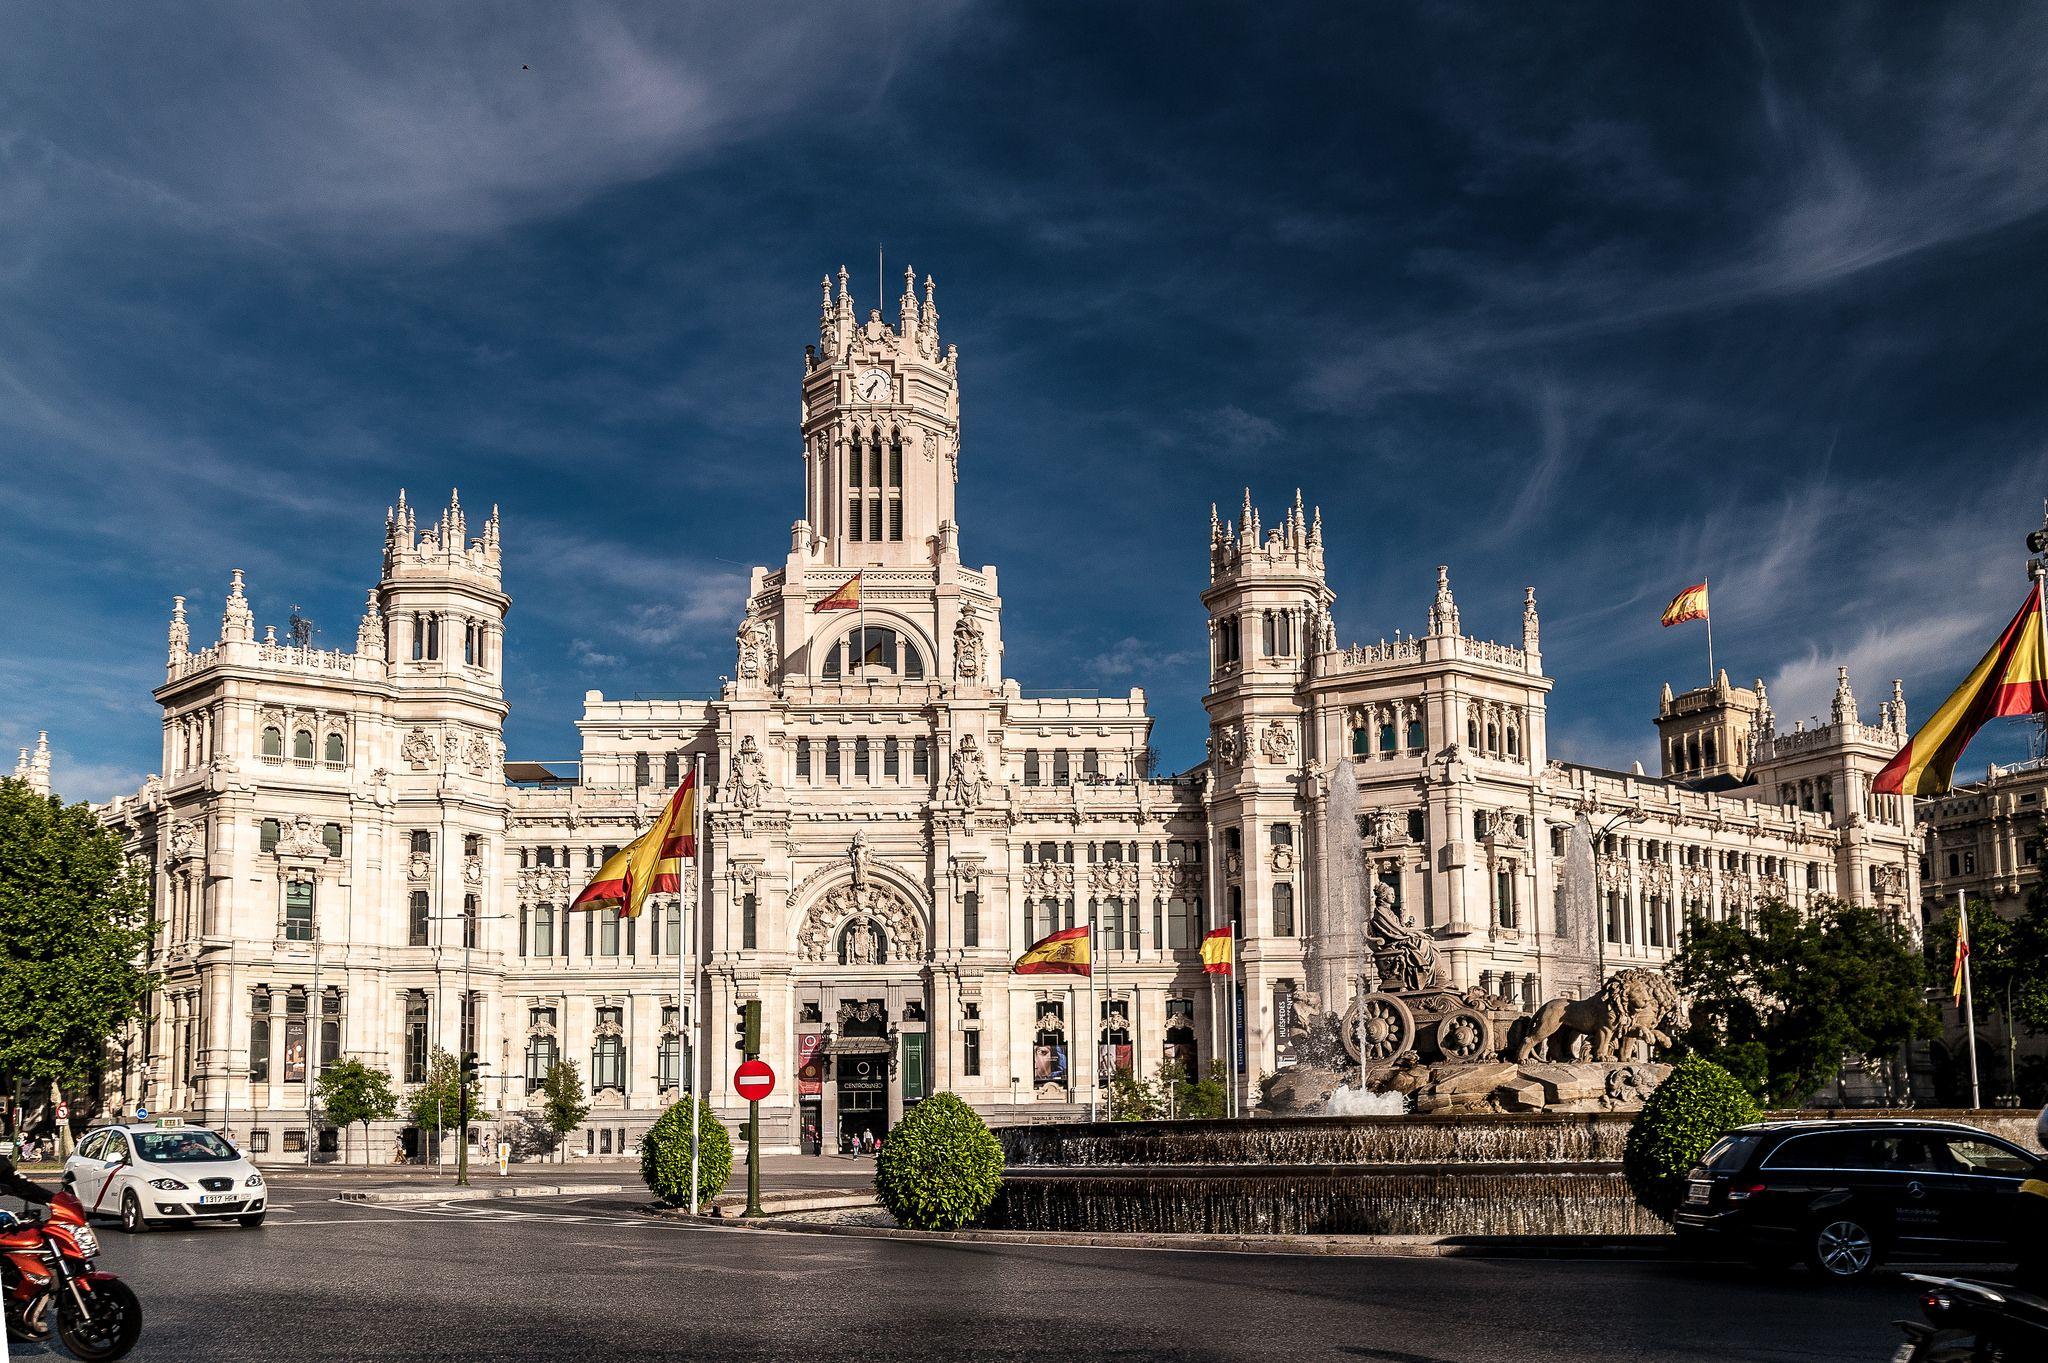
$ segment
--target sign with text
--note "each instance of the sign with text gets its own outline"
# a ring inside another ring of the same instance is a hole
[[[749,1059],[741,1064],[734,1072],[733,1085],[740,1097],[750,1102],[757,1102],[767,1097],[773,1090],[775,1077],[771,1066],[758,1059]]]

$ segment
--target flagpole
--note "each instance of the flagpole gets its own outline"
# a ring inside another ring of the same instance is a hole
[[[1229,1070],[1230,1076],[1231,1114],[1233,1118],[1241,1115],[1242,1097],[1240,1075],[1241,1028],[1238,996],[1241,989],[1238,970],[1237,924],[1234,918],[1229,925],[1230,971],[1225,979],[1226,1007],[1230,1055]]]
[[[1707,589],[1708,608],[1705,613],[1707,650],[1709,666],[1708,685],[1712,686],[1717,678],[1714,665],[1711,614],[1711,591]],[[1709,578],[1703,577],[1702,584],[1703,590],[1710,587]]]
[[[686,891],[678,895],[679,930],[682,938],[678,955],[679,983],[679,1005],[687,1010],[689,1047],[686,1099],[690,1105],[691,1137],[690,1203],[692,1216],[698,1214],[700,1100],[696,1089],[696,1069],[699,1058],[697,1031],[698,1018],[691,989],[694,949],[692,932],[694,915],[687,911],[687,901],[691,896]],[[685,886],[694,884],[702,895],[702,816],[704,793],[701,779],[702,753],[692,756],[691,779],[693,783],[691,876],[686,877]],[[679,1011],[679,1044],[684,1013]]]
[[[1968,1052],[1971,1104],[1973,1110],[1981,1107],[1978,1062],[1974,1031],[1974,1020],[1966,898],[1963,890],[1958,888],[1958,953],[1960,958],[1965,1034]]]
[[[1100,1070],[1099,1012],[1096,989],[1096,967],[1098,958],[1096,936],[1095,910],[1091,904],[1088,925],[1088,953],[1089,963],[1088,980],[1089,1044],[1090,1072],[1089,1119],[1091,1123],[1097,1120],[1098,1114],[1097,1106],[1100,1086]]]

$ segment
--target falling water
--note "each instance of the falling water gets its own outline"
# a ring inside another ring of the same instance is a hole
[[[1324,828],[1329,901],[1323,918],[1326,943],[1327,978],[1322,982],[1325,1006],[1340,1015],[1349,1004],[1350,979],[1356,975],[1357,960],[1364,937],[1364,913],[1368,911],[1365,864],[1359,824],[1359,800],[1356,766],[1347,756],[1340,758],[1330,773]]]
[[[1596,950],[1598,900],[1592,829],[1586,815],[1580,814],[1572,826],[1568,837],[1562,890],[1566,923],[1566,935],[1584,959],[1590,962]],[[1591,980],[1590,984],[1597,988],[1598,980]]]

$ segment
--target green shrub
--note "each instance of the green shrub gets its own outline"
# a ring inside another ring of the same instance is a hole
[[[688,1207],[690,1200],[691,1135],[689,1102],[687,1098],[670,1106],[641,1139],[641,1172],[644,1183],[655,1196],[667,1205]],[[733,1151],[730,1135],[707,1104],[698,1099],[700,1149],[697,1191],[700,1207],[707,1207],[714,1196],[723,1189],[732,1171]]]
[[[1631,1126],[1624,1148],[1624,1169],[1634,1195],[1643,1206],[1668,1222],[1683,1197],[1685,1176],[1715,1140],[1732,1128],[1760,1120],[1762,1112],[1740,1082],[1721,1066],[1696,1056],[1681,1060],[1649,1098]]]
[[[882,1203],[900,1225],[917,1229],[954,1230],[981,1218],[1000,1189],[1004,1152],[977,1113],[952,1093],[938,1093],[916,1105],[886,1137],[876,1161],[875,1187]]]

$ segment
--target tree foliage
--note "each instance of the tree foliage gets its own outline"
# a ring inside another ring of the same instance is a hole
[[[730,1135],[709,1106],[699,1098],[687,1097],[669,1107],[642,1138],[640,1146],[642,1179],[651,1192],[667,1205],[687,1207],[690,1203],[691,1130],[690,1103],[697,1103],[699,1157],[696,1187],[699,1206],[706,1207],[730,1178],[734,1152]]]
[[[461,1118],[462,1082],[457,1058],[445,1049],[435,1048],[431,1054],[429,1072],[425,1082],[413,1090],[406,1100],[406,1113],[415,1126],[438,1131],[456,1128]],[[469,1118],[474,1121],[484,1114],[480,1081],[472,1078],[467,1085]]]
[[[1771,1106],[1794,1106],[1833,1080],[1849,1054],[1888,1059],[1909,1039],[1934,1035],[1937,1018],[1925,999],[1925,968],[1906,931],[1878,909],[1825,898],[1803,912],[1780,901],[1761,904],[1745,917],[1716,922],[1694,917],[1670,972],[1691,1003],[1684,1040],[1689,1050],[1723,1064],[1759,1099]]]
[[[1001,1145],[970,1106],[950,1092],[940,1092],[916,1104],[888,1134],[876,1159],[875,1185],[881,1202],[900,1225],[917,1229],[948,1230],[968,1225],[983,1216],[999,1191],[1004,1160]]]
[[[1647,1100],[1630,1127],[1624,1150],[1624,1171],[1640,1204],[1668,1222],[1683,1198],[1685,1176],[1714,1141],[1732,1128],[1760,1120],[1762,1113],[1742,1083],[1724,1068],[1695,1055],[1681,1060]]]
[[[2015,918],[2002,918],[1981,901],[1971,904],[1969,922],[1971,942],[1970,967],[1973,998],[1981,1021],[1994,1009],[2028,1032],[2048,1031],[2048,903],[2044,903],[2048,880],[2036,886],[2023,912]],[[1950,996],[1958,916],[1953,904],[1929,923],[1923,942],[1929,984],[1943,997]]]
[[[139,963],[153,931],[146,880],[125,864],[119,835],[102,825],[84,804],[69,805],[34,792],[23,782],[0,778],[0,1075],[22,1085],[56,1084],[73,1093],[84,1091],[101,1070],[108,1042],[140,1012],[154,979]]]
[[[370,1122],[390,1119],[397,1114],[400,1105],[390,1077],[384,1070],[368,1066],[359,1060],[349,1059],[334,1064],[319,1076],[314,1090],[328,1123],[345,1131],[350,1125],[361,1124],[364,1128],[366,1162]]]
[[[1195,1080],[1178,1061],[1163,1063],[1159,1072],[1160,1116],[1182,1119],[1213,1119],[1228,1116],[1228,1088],[1226,1071],[1222,1060],[1211,1061],[1206,1078]]]
[[[559,1140],[565,1138],[579,1126],[589,1114],[590,1106],[584,1097],[579,1068],[574,1060],[558,1060],[550,1065],[543,1082],[543,1119]]]
[[[1139,1078],[1130,1066],[1121,1066],[1107,1076],[1106,1089],[1108,1104],[1107,1118],[1112,1121],[1141,1121],[1158,1119],[1166,1111],[1166,1100],[1159,1086]]]

